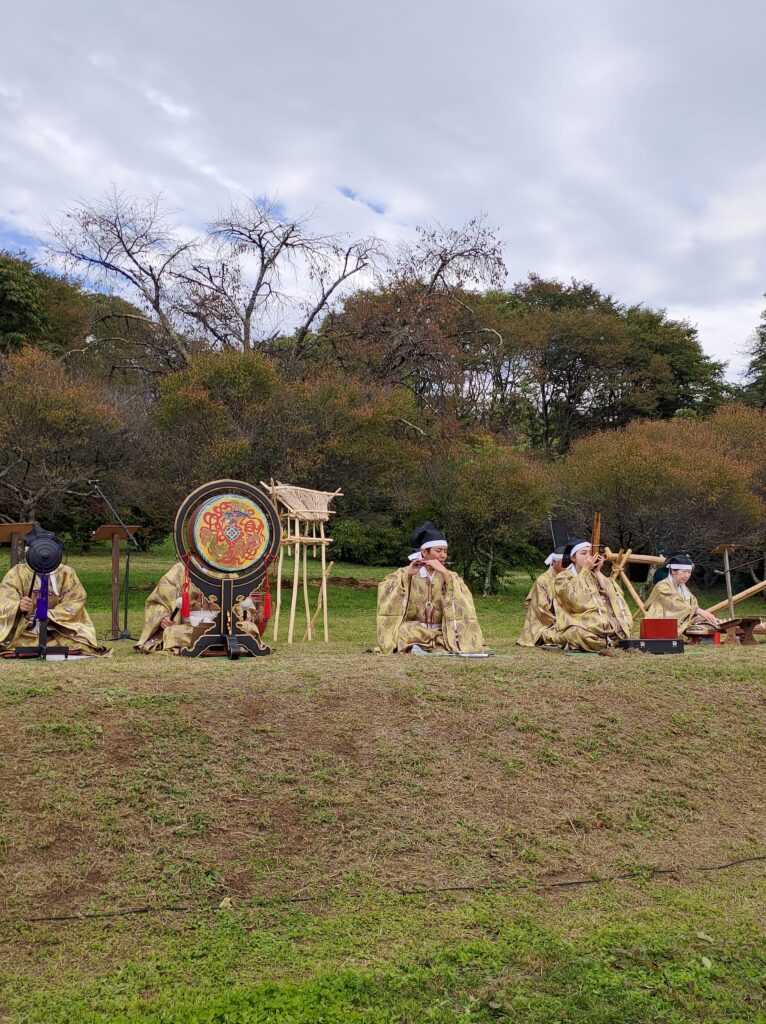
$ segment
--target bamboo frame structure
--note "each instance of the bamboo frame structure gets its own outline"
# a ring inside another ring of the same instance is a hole
[[[329,631],[327,581],[333,562],[327,562],[327,546],[334,541],[325,534],[325,524],[335,512],[328,507],[334,499],[342,495],[342,491],[326,492],[297,487],[272,480],[269,484],[260,484],[269,491],[283,523],[283,533],[277,565],[277,588],[273,626],[273,641],[277,643],[280,623],[283,572],[288,571],[284,558],[291,559],[293,572],[287,634],[287,644],[293,643],[298,605],[298,592],[302,589],[304,614],[306,626],[303,639],[313,640],[315,633],[315,623],[321,610],[324,642],[329,642]],[[308,584],[308,551],[310,547],[315,558],[318,550],[321,561],[321,577],[316,610],[311,614]]]

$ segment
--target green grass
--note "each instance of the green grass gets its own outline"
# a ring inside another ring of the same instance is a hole
[[[573,657],[515,648],[528,580],[518,576],[504,594],[476,603],[494,658],[480,663],[364,655],[374,641],[375,589],[330,588],[331,644],[279,645],[271,658],[235,662],[140,656],[119,642],[111,659],[50,664],[0,663],[0,973],[4,1019],[31,1024],[52,1022],[447,1021],[599,1022],[766,1021],[763,861],[711,874],[690,870],[766,853],[764,666],[766,648],[695,648],[682,657]],[[107,553],[71,558],[89,593],[89,607],[102,637],[110,626]],[[168,550],[134,559],[130,624],[137,633],[147,589],[173,559]],[[29,918],[143,908],[144,915],[33,923]],[[549,888],[552,883],[629,873],[638,877],[576,889]],[[338,565],[336,577],[379,578],[385,571]],[[401,896],[406,891],[455,886],[467,891]],[[654,867],[672,868],[677,874],[653,878]],[[747,605],[757,615],[766,605],[758,598]]]

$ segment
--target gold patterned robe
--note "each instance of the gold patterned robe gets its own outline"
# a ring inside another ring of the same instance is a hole
[[[551,567],[537,578],[525,600],[526,616],[522,631],[516,645],[531,647],[546,644],[556,644],[560,643],[556,627],[556,614],[554,601],[556,573]]]
[[[680,587],[669,577],[654,585],[646,605],[646,618],[675,618],[678,623],[678,633],[679,637],[688,632],[705,633],[711,628],[699,614],[699,604],[687,586]]]
[[[450,653],[481,653],[483,645],[483,636],[477,620],[472,596],[469,589],[459,575],[450,571],[446,579],[437,571],[431,580],[418,575],[409,576],[406,568],[400,568],[382,580],[378,587],[377,614],[377,631],[378,645],[382,653],[406,653],[416,644],[427,651],[441,650]]]
[[[559,573],[555,581],[556,627],[559,643],[566,649],[596,652],[610,646],[616,646],[620,640],[629,638],[632,631],[632,617],[621,590],[614,581],[600,573],[584,570],[576,575],[569,569]]]
[[[144,628],[135,646],[136,650],[146,653],[158,652],[172,654],[177,654],[193,645],[199,637],[212,628],[210,623],[203,623],[196,626],[180,621],[180,615],[184,569],[183,563],[178,562],[163,576],[146,601]],[[238,625],[242,632],[260,641],[260,633],[256,623],[245,618],[247,609],[243,606],[244,602],[238,602],[233,606]],[[211,606],[199,589],[190,581],[189,593],[190,611],[212,611]],[[163,629],[160,622],[166,617],[174,617],[174,624]]]
[[[111,649],[98,643],[94,626],[85,608],[86,593],[74,570],[66,565],[61,565],[49,576],[47,645],[67,647],[72,654],[93,655],[111,655]],[[8,570],[0,585],[0,654],[13,651],[18,646],[36,646],[39,642],[39,628],[31,628],[29,620],[33,612],[22,612],[19,606],[21,597],[29,596],[34,572],[24,563],[20,563]],[[35,587],[31,595],[35,601],[39,591],[39,578],[35,578]]]

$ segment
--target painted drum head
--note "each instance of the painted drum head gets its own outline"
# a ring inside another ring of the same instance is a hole
[[[216,570],[228,573],[244,572],[256,565],[270,546],[271,538],[270,522],[264,509],[252,498],[244,494],[220,493],[207,498],[197,509],[193,521],[193,542],[198,556],[208,565]]]

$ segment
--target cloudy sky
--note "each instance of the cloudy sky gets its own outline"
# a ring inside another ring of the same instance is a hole
[[[77,199],[96,199],[113,183],[139,195],[161,190],[189,227],[200,228],[234,192],[278,196],[290,216],[315,209],[319,228],[400,238],[428,219],[456,225],[483,209],[506,241],[511,282],[536,273],[588,280],[625,302],[660,306],[699,325],[702,346],[736,371],[766,300],[766,135],[764,129],[766,5],[759,0],[536,0],[490,0],[282,1],[202,0],[38,0],[5,6],[0,23],[6,43],[0,68],[0,246],[34,248],[46,221]]]

